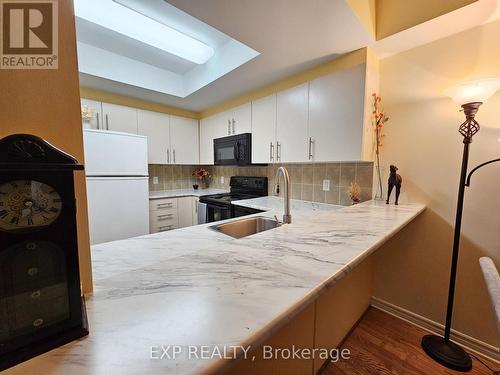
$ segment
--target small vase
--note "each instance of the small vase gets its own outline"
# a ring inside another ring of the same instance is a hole
[[[201,187],[202,189],[206,189],[210,186],[209,185],[208,179],[204,178],[202,178],[200,184],[201,182]]]
[[[198,184],[194,184],[193,187],[194,190],[198,190],[199,185]]]

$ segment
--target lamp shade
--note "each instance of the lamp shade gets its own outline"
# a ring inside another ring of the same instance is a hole
[[[444,93],[453,99],[456,103],[461,105],[474,102],[484,102],[500,89],[500,78],[491,78],[465,82],[458,84],[447,89]]]

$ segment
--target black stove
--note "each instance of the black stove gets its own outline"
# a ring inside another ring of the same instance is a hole
[[[206,211],[205,218],[205,222],[212,222],[250,214],[261,211],[237,207],[234,206],[230,203],[237,200],[250,199],[268,195],[268,182],[267,177],[258,177],[232,176],[230,180],[230,193],[216,194],[201,196],[199,200],[202,207]]]

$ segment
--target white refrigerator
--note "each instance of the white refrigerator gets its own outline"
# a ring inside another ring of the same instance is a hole
[[[96,244],[133,237],[149,233],[149,201],[148,180],[147,137],[139,135],[99,130],[84,129],[84,147],[90,234],[91,244]]]

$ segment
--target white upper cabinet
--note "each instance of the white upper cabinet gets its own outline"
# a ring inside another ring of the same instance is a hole
[[[172,158],[171,162],[174,164],[199,164],[199,143],[198,120],[174,116],[170,116],[170,141],[172,152]]]
[[[213,139],[228,136],[228,129],[229,127],[225,121],[226,118],[221,114],[217,114],[210,117],[205,118],[200,121],[200,164],[213,165],[214,163],[214,154]]]
[[[103,123],[102,129],[105,130],[115,131],[128,133],[137,134],[138,130],[137,109],[135,108],[124,106],[107,103],[102,103]]]
[[[252,163],[272,163],[276,161],[276,93],[267,97],[252,102],[252,119],[251,123],[252,141]]]
[[[252,125],[251,123],[252,115],[252,107],[251,103],[247,103],[242,105],[226,111],[220,113],[213,117],[216,118],[224,132],[222,136],[228,136],[245,133],[250,133]]]
[[[102,111],[102,106],[101,102],[89,99],[81,98],[81,106],[86,107],[88,111],[92,113],[92,118],[89,120],[84,120],[82,117],[83,127],[89,129],[102,129],[103,122]]]
[[[231,127],[231,134],[233,135],[237,134],[250,133],[251,131],[252,125],[251,121],[252,117],[252,103],[247,103],[238,107],[237,107],[232,110]]]
[[[362,64],[357,66],[318,78],[310,82],[309,105],[309,136],[311,140],[311,146],[310,161],[353,161],[362,159],[362,144],[365,86],[365,66]]]
[[[170,148],[170,122],[169,115],[160,113],[142,110],[138,110],[138,133],[148,137],[148,164],[170,164],[172,156]]]
[[[309,83],[306,83],[278,93],[277,98],[277,155],[276,162],[303,162],[308,161],[308,93]]]

